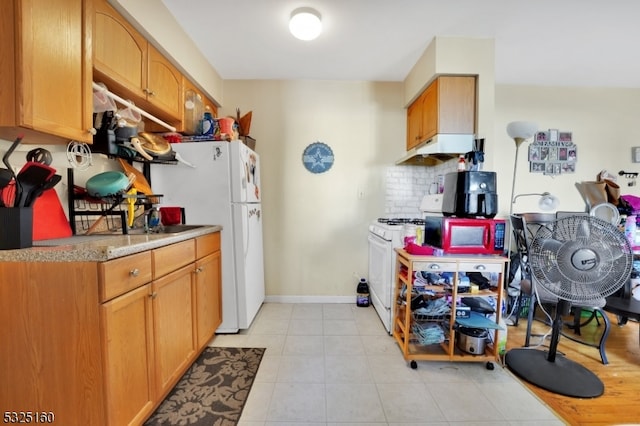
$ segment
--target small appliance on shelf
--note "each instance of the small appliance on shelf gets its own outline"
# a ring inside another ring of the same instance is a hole
[[[442,207],[442,213],[446,216],[456,216],[462,218],[473,218],[477,217],[492,218],[498,213],[498,198],[496,190],[496,173],[484,171],[462,171],[460,172],[453,172],[445,174],[445,180]]]

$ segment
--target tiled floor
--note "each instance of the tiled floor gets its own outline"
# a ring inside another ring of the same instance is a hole
[[[385,331],[373,308],[364,308],[349,304],[290,304],[268,303],[263,305],[250,329],[234,335],[217,335],[211,344],[215,346],[258,347],[267,348],[241,418],[240,426],[267,425],[401,425],[561,425],[565,424],[505,369],[497,365],[493,371],[486,370],[484,363],[419,362],[416,370],[411,369],[393,340]]]

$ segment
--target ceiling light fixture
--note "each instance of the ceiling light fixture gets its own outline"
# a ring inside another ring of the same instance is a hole
[[[301,40],[307,41],[312,40],[318,37],[322,29],[322,25],[320,13],[315,10],[315,9],[307,7],[301,7],[293,11],[289,23],[289,29],[293,36]]]

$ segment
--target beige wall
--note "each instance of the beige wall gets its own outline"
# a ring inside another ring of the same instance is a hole
[[[366,276],[368,267],[367,230],[369,222],[382,214],[384,207],[384,169],[393,163],[404,145],[405,131],[405,118],[401,83],[344,82],[340,81],[225,81],[225,107],[221,111],[222,115],[235,115],[236,106],[243,112],[252,111],[251,135],[257,140],[256,151],[260,154],[264,220],[264,236],[266,292],[270,296],[346,296],[353,300],[357,279],[353,275]],[[311,174],[302,165],[302,152],[307,145],[317,141],[327,143],[335,154],[335,163],[329,171],[321,174]]]
[[[500,211],[502,215],[508,214],[516,144],[506,135],[506,126],[510,121],[524,120],[536,122],[541,130],[556,129],[573,132],[573,140],[577,147],[577,159],[576,172],[553,177],[530,173],[527,157],[530,141],[520,147],[515,194],[548,191],[560,198],[560,210],[584,211],[586,207],[575,186],[576,182],[594,180],[599,172],[605,169],[617,175],[619,170],[640,172],[640,165],[631,163],[631,147],[640,145],[640,130],[636,125],[640,111],[640,89],[579,88],[525,86],[496,86],[495,136],[495,147],[489,155],[495,156],[494,168],[498,175]],[[521,197],[514,206],[514,212],[538,211],[536,197]],[[625,179],[619,178],[623,194],[640,195],[640,186],[628,187]]]
[[[234,115],[236,106],[244,112],[253,110],[252,136],[257,139],[257,150],[261,156],[264,203],[265,260],[267,293],[271,297],[318,296],[352,296],[354,292],[354,273],[367,275],[366,229],[370,220],[383,214],[384,170],[393,164],[404,144],[405,126],[403,86],[393,83],[307,81],[226,81],[227,106],[221,113]],[[562,210],[584,210],[585,206],[574,185],[576,181],[593,180],[601,169],[639,171],[631,162],[630,147],[636,145],[640,135],[634,124],[640,108],[640,90],[504,86],[496,86],[495,91],[495,109],[491,132],[494,136],[487,144],[487,170],[497,171],[501,218],[508,214],[515,146],[506,133],[506,123],[516,120],[534,120],[544,129],[553,128],[571,131],[578,148],[577,173],[552,177],[529,173],[527,158],[528,142],[521,149],[515,194],[548,191],[560,197]],[[330,144],[336,156],[336,163],[329,172],[319,175],[310,174],[302,167],[301,158],[303,147],[317,140]],[[515,211],[539,211],[535,197],[518,199]],[[623,193],[639,195],[638,187],[626,187],[626,180],[621,180]],[[364,189],[364,199],[358,199],[359,189]]]

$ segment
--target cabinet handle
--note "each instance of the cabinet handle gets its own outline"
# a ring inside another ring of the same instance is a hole
[[[439,270],[440,269],[440,265],[436,264],[433,264],[429,266],[429,269],[435,270]]]
[[[480,270],[486,270],[486,266],[484,265],[478,265],[473,269]]]
[[[157,296],[157,292],[153,291],[155,292],[152,292],[150,295],[149,293],[149,297],[152,299],[155,299]]]
[[[143,92],[148,95],[153,96],[155,95],[154,91],[150,90],[152,89],[146,88],[142,90],[144,91]]]
[[[92,135],[96,135],[97,134],[97,130],[93,127],[88,129],[88,133]]]
[[[204,268],[203,267],[199,267],[195,269],[195,273],[200,273],[204,271]]]
[[[138,271],[140,270],[136,268],[132,270],[131,270],[129,274],[131,275],[129,276],[135,277],[139,276],[140,271]]]

